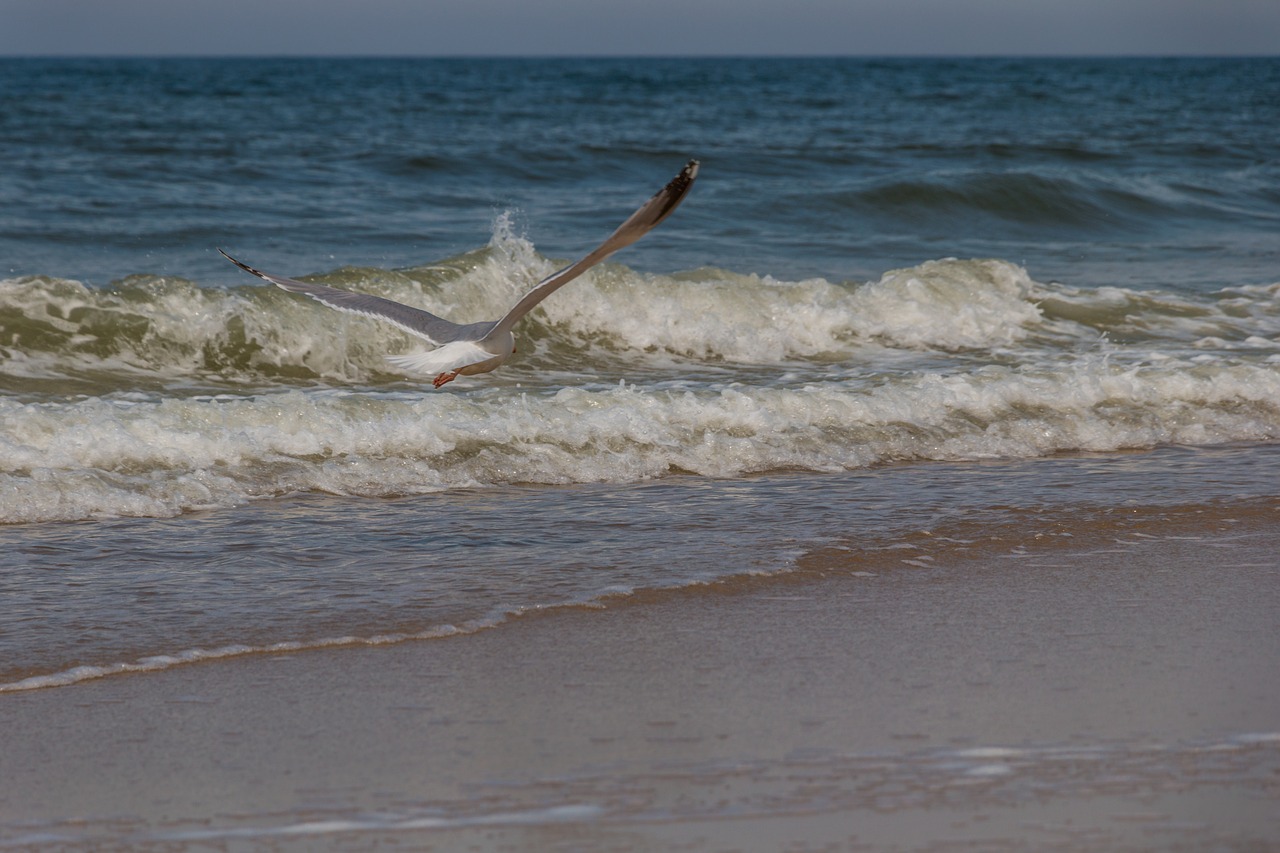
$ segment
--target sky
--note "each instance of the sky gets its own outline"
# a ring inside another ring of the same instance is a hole
[[[1280,52],[1280,0],[0,0],[0,56],[227,56],[248,55],[375,56],[824,55],[1275,55]]]

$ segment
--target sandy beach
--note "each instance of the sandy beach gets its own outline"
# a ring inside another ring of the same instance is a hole
[[[862,849],[1262,850],[1280,845],[1280,633],[1280,537],[1269,513],[1191,523],[1181,518],[1097,528],[1090,541],[1021,543],[999,537],[944,560],[836,548],[808,556],[793,575],[636,596],[606,607],[537,612],[476,635],[379,647],[243,657],[0,697],[0,847],[7,849],[809,850]]]

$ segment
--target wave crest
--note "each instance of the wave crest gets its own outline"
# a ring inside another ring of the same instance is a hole
[[[1280,439],[1280,373],[1273,365],[1179,362],[1129,368],[1094,355],[1067,365],[1034,369],[991,365],[966,373],[916,372],[782,387],[710,386],[692,389],[619,386],[608,389],[572,387],[532,395],[498,387],[467,394],[292,392],[249,397],[88,400],[25,404],[0,398],[0,493],[7,494],[0,520],[8,523],[126,515],[161,516],[303,491],[389,497],[488,484],[633,482],[681,472],[711,477],[733,477],[774,470],[842,471],[895,461],[950,461],[1151,447],[1162,444],[1209,444]]]
[[[946,260],[890,273],[877,282],[859,287],[813,279],[795,282],[708,268],[675,275],[644,274],[614,263],[596,269],[544,302],[519,329],[521,336],[543,344],[548,358],[567,352],[578,362],[586,352],[657,352],[685,358],[761,364],[846,354],[873,340],[890,347],[955,349],[1006,345],[1025,336],[1025,328],[1039,319],[1025,271],[1004,262]],[[36,277],[0,281],[0,374],[49,379],[108,373],[158,381],[186,378],[368,381],[397,376],[383,356],[420,347],[423,343],[387,324],[339,313],[267,286],[206,287],[181,279],[134,276],[101,289],[73,281]],[[558,267],[521,238],[499,233],[489,247],[435,265],[405,270],[344,268],[309,279],[419,306],[461,323],[500,317],[519,295]]]

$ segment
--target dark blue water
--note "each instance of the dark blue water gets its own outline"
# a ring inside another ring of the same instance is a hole
[[[544,249],[570,255],[599,235],[601,210],[631,205],[634,193],[696,155],[705,165],[697,202],[683,211],[681,227],[660,231],[631,252],[633,266],[689,269],[706,264],[789,279],[868,280],[890,269],[940,257],[995,257],[1027,265],[1037,277],[1088,285],[1145,283],[1197,287],[1274,282],[1280,256],[1280,60],[1254,60],[457,60],[4,60],[0,66],[0,272],[80,279],[98,286],[137,272],[210,282],[237,280],[212,247],[223,244],[304,273],[350,265],[387,268],[414,266],[484,245],[497,212],[516,210],[520,228]]]

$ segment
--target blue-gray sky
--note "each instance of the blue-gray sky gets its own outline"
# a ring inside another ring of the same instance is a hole
[[[413,56],[478,55],[576,56],[587,55],[1272,55],[1280,53],[1280,0],[624,0],[230,0],[0,0],[0,55],[390,55]]]

